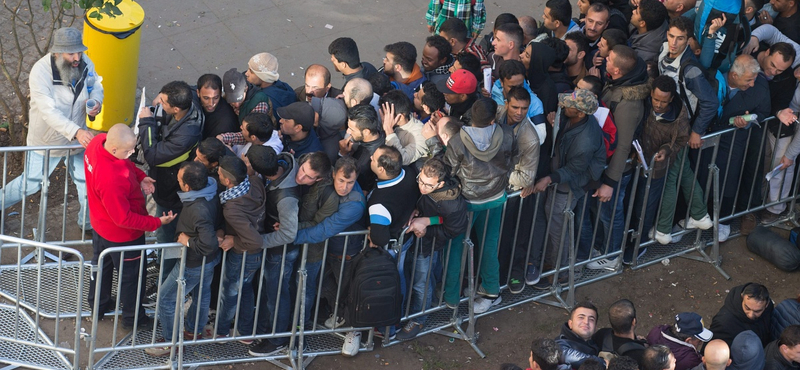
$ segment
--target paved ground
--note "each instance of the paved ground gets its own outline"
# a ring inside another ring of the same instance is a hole
[[[302,1],[276,0],[238,0],[234,2],[205,0],[178,0],[168,1],[144,0],[139,2],[146,11],[146,19],[142,29],[142,43],[138,81],[139,87],[146,86],[148,91],[154,94],[164,83],[181,78],[193,85],[201,74],[213,72],[221,75],[230,68],[246,69],[246,63],[253,54],[266,51],[276,56],[280,64],[279,71],[282,80],[295,87],[303,83],[304,67],[319,62],[332,70],[327,49],[330,42],[339,37],[352,37],[358,44],[362,60],[378,66],[382,63],[384,45],[400,41],[408,41],[417,46],[419,55],[427,33],[424,16],[428,0],[324,0]],[[487,1],[487,28],[491,31],[493,19],[502,12],[510,12],[517,15],[531,15],[540,19],[544,3],[515,0]],[[334,73],[332,84],[339,87],[343,84],[340,74]]]

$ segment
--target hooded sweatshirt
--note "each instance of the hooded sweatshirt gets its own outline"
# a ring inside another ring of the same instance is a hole
[[[281,253],[282,249],[277,247],[292,243],[295,239],[297,232],[300,195],[300,189],[296,182],[297,165],[293,156],[288,153],[279,153],[278,158],[278,163],[284,170],[283,174],[276,179],[267,183],[266,188],[265,221],[264,230],[273,230],[272,226],[276,222],[280,223],[280,228],[276,231],[271,231],[262,235],[262,248],[274,249],[274,253]]]
[[[555,51],[549,46],[542,43],[535,42],[531,44],[532,49],[530,62],[528,70],[527,80],[533,93],[541,100],[544,115],[557,110],[557,99],[555,83],[551,78],[548,69],[556,59]]]
[[[666,33],[668,29],[668,23],[666,22],[657,28],[648,31],[642,34],[635,32],[630,38],[630,45],[645,62],[653,61],[657,61],[660,49],[662,44],[666,38]]]
[[[280,119],[277,114],[277,109],[281,107],[287,106],[296,101],[297,101],[297,97],[293,89],[286,83],[280,80],[276,80],[271,86],[262,89],[261,91],[269,97],[272,103],[273,113],[276,121]]]
[[[722,339],[730,346],[734,338],[740,333],[746,330],[752,330],[761,340],[762,346],[766,346],[772,339],[770,331],[770,325],[772,314],[774,308],[771,300],[768,300],[765,310],[759,318],[754,320],[749,319],[744,312],[742,305],[743,300],[741,293],[749,283],[732,288],[728,294],[722,307],[714,317],[709,329],[713,332],[713,339]]]
[[[760,338],[751,330],[745,330],[735,337],[730,348],[730,358],[732,362],[725,370],[761,370],[764,368],[765,358],[764,348],[762,347]]]
[[[514,150],[514,145],[513,131],[510,127],[494,124],[483,128],[464,126],[459,134],[450,139],[443,159],[452,169],[451,175],[457,176],[461,183],[462,193],[466,199],[472,203],[484,203],[498,199],[504,195]]]
[[[221,220],[218,213],[219,201],[216,195],[217,185],[215,180],[209,177],[206,185],[203,189],[177,193],[183,205],[182,210],[177,219],[175,235],[177,240],[179,234],[184,233],[189,237],[188,248],[186,256],[186,267],[197,267],[201,265],[203,257],[206,256],[206,263],[213,261],[219,251],[219,246],[216,236],[216,230],[221,228]],[[174,248],[165,250],[165,258],[180,258],[180,250]]]
[[[603,183],[615,189],[623,173],[630,169],[626,162],[630,155],[632,143],[637,128],[645,116],[645,99],[649,99],[650,91],[648,84],[648,78],[645,61],[638,57],[633,70],[625,75],[609,81],[603,91],[601,99],[610,108],[617,126],[617,147],[609,162],[603,177]]]

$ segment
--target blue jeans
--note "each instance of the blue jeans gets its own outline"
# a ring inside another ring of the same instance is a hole
[[[306,262],[306,267],[307,277],[306,281],[305,304],[304,320],[306,324],[310,323],[317,294],[319,276],[322,265],[322,260],[315,262]],[[299,290],[302,287],[298,287]]]
[[[294,264],[299,254],[299,248],[290,246],[286,250],[285,258],[283,258],[283,248],[276,247],[274,252],[267,250],[264,266],[264,278],[261,289],[262,299],[266,299],[266,305],[261,306],[258,313],[257,333],[262,334],[286,332],[290,326],[292,318],[290,286],[290,280],[292,276]],[[269,339],[272,344],[281,345],[288,343],[288,337]]]
[[[404,269],[405,265],[405,259],[408,251],[413,244],[414,238],[411,234],[407,234],[399,256],[399,258],[396,254],[393,249],[389,249],[390,254],[394,257],[397,262],[398,269],[400,277],[401,289],[404,298],[404,302],[407,292],[407,283]]]
[[[23,180],[24,174],[19,176],[8,183],[2,189],[2,194],[4,197],[4,205],[6,209],[22,201],[24,197],[30,196],[41,190],[44,165],[44,155],[31,151],[27,153],[25,173],[28,177]],[[77,222],[80,227],[89,231],[92,227],[90,222],[89,213],[87,212],[85,172],[84,167],[84,152],[71,155],[66,162],[69,173],[76,187],[78,199],[80,206]],[[49,158],[49,165],[47,171],[48,178],[66,156],[55,156],[51,155]]]
[[[254,311],[255,300],[252,285],[255,274],[262,265],[262,254],[260,250],[245,255],[229,251],[224,262],[224,274],[222,278],[222,284],[221,305],[217,315],[218,319],[217,335],[228,335],[236,313],[239,306],[238,332],[244,335],[252,335],[253,331]],[[242,280],[241,290],[239,290],[240,276]],[[237,305],[237,299],[241,299],[241,303]]]
[[[610,241],[610,245],[605,246],[608,253],[619,251],[621,247],[624,231],[625,219],[624,208],[624,204],[626,189],[629,182],[633,174],[627,174],[622,176],[609,201],[601,204],[600,209],[600,219],[604,233],[603,244],[609,240],[609,235],[611,235]],[[613,216],[613,225],[612,222],[612,214]]]
[[[412,277],[412,284],[411,313],[417,313],[429,308],[431,303],[435,284],[436,284],[435,275],[431,269],[435,270],[438,257],[438,251],[434,251],[432,254],[426,257],[419,253],[414,262],[414,274]],[[427,314],[414,319],[415,322],[424,324],[427,318]]]
[[[213,271],[219,260],[219,255],[209,261],[205,265],[184,269],[185,293],[191,292],[193,298],[192,303],[185,318],[185,327],[188,332],[196,334],[201,332],[208,319],[210,300],[210,287],[213,276]],[[161,286],[159,292],[159,320],[162,326],[162,336],[167,341],[171,341],[173,335],[176,303],[179,299],[182,304],[184,297],[177,297],[180,265],[176,265]],[[196,320],[199,327],[195,327]]]

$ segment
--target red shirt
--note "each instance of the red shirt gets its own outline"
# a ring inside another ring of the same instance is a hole
[[[145,231],[154,231],[162,225],[159,217],[149,216],[146,209],[146,200],[139,184],[147,175],[135,166],[129,159],[117,159],[103,147],[106,141],[106,134],[99,134],[92,139],[85,152],[84,159],[88,205],[92,224],[94,231],[104,238],[112,242],[119,243],[132,241],[142,236]]]

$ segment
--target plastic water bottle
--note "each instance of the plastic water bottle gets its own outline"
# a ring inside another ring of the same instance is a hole
[[[95,85],[96,79],[94,73],[89,73],[86,78],[85,83],[87,90],[87,95],[91,95],[93,88],[94,83]],[[88,112],[94,109],[95,105],[98,104],[96,100],[89,98],[86,103],[86,111]],[[90,121],[94,121],[95,117],[90,115],[89,118]]]
[[[94,99],[88,99],[86,102],[86,109],[87,113],[93,110],[95,110],[94,109],[98,102]],[[95,116],[89,115],[89,119],[90,121],[94,121],[95,120]]]
[[[762,7],[762,9],[760,10],[765,11],[769,14],[771,18],[775,19],[778,15],[778,12],[774,10],[774,9],[771,3],[769,2],[768,2]]]
[[[753,114],[746,114],[739,117],[742,117],[745,121],[749,122],[753,121],[757,121],[758,117],[757,114],[751,113]],[[737,116],[736,116],[729,118],[729,124],[732,125],[734,124],[734,121]]]

